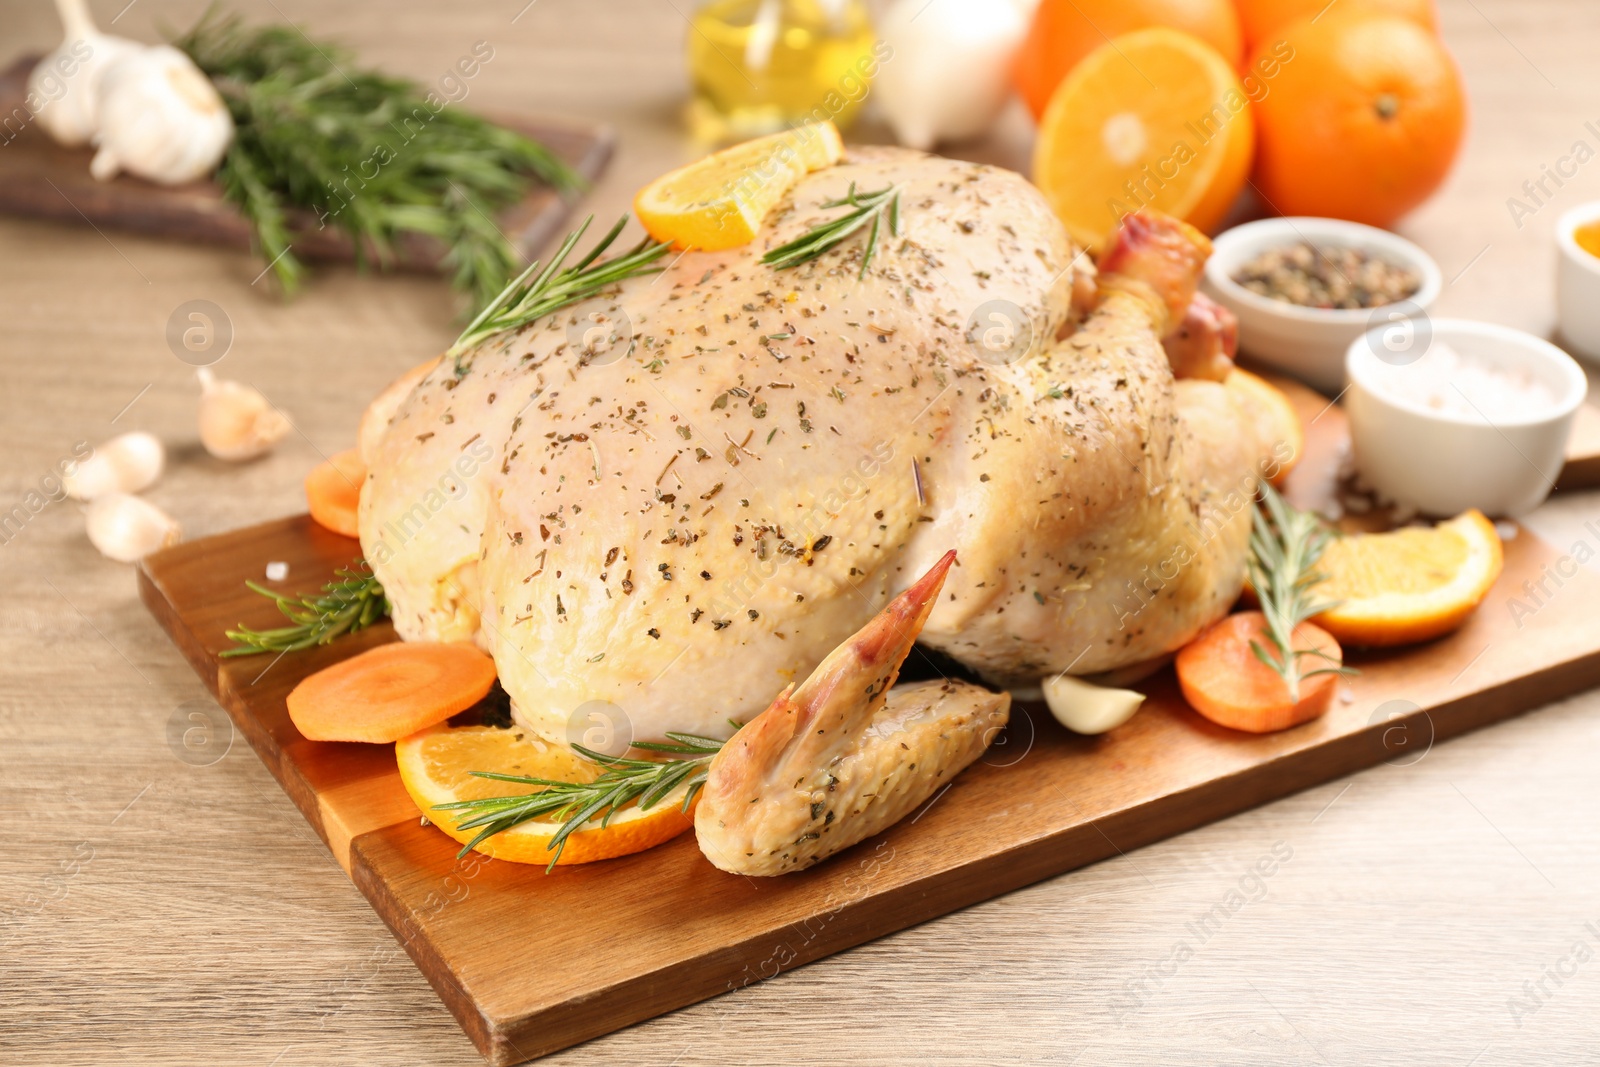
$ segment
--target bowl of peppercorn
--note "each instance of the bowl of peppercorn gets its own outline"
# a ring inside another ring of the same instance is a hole
[[[1429,331],[1427,312],[1443,286],[1438,264],[1418,246],[1388,231],[1338,219],[1309,217],[1268,218],[1235,227],[1218,236],[1201,284],[1206,294],[1232,311],[1239,321],[1239,343],[1242,354],[1290,374],[1333,396],[1345,387],[1345,355],[1352,341],[1375,328],[1383,328],[1376,336],[1399,352],[1426,345]]]

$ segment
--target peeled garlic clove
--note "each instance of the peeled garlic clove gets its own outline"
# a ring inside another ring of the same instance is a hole
[[[161,441],[152,434],[141,432],[130,432],[107,441],[94,450],[89,457],[76,463],[62,478],[66,493],[75,499],[89,501],[114,492],[135,493],[149,487],[159,478],[164,466],[165,450]]]
[[[98,131],[95,142],[99,149],[90,166],[91,174],[102,181],[122,170],[160,184],[177,184],[202,178],[216,168],[231,143],[235,126],[217,90],[187,55],[170,45],[147,47],[118,57],[106,68],[97,89]]]
[[[144,46],[134,41],[99,33],[93,23],[84,0],[56,0],[66,39],[57,49],[39,61],[29,75],[27,100],[36,122],[57,143],[71,147],[87,144],[98,130],[98,84],[105,71],[117,57]]]
[[[1097,686],[1064,673],[1041,683],[1045,700],[1052,714],[1062,725],[1075,732],[1088,735],[1104,733],[1128,721],[1143,703],[1145,696],[1135,691]]]
[[[1027,17],[1014,0],[941,0],[933,5],[924,0],[900,0],[887,11],[880,23],[881,40],[892,50],[874,78],[873,90],[899,142],[925,151],[940,141],[965,139],[982,133],[998,114],[1009,93],[1010,63],[1027,30]]]
[[[89,540],[104,556],[122,562],[135,562],[160,549],[177,543],[182,537],[180,525],[159,508],[140,498],[124,493],[112,493],[95,499],[88,507],[86,522]]]
[[[289,420],[272,406],[257,389],[237,382],[216,379],[209,368],[200,368],[197,373],[202,386],[198,418],[201,441],[208,452],[219,459],[239,461],[255,458],[271,450],[292,429]]]

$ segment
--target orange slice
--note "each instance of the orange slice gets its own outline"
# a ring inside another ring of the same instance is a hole
[[[767,214],[805,174],[838,163],[843,153],[841,137],[831,121],[803,126],[736,145],[660,177],[636,194],[634,209],[646,231],[657,240],[672,243],[675,247],[714,251],[743,245],[753,240]]]
[[[1254,142],[1254,128],[1247,98],[1232,68],[1220,54],[1192,35],[1159,26],[1116,37],[1086,56],[1058,86],[1041,120],[1033,158],[1033,178],[1077,242],[1091,248],[1116,227],[1122,215],[1140,208],[1151,208],[1182,219],[1209,233],[1220,223],[1246,180]]]
[[[1281,485],[1304,453],[1305,437],[1301,419],[1292,402],[1279,388],[1258,376],[1235,366],[1223,385],[1241,406],[1249,419],[1260,418],[1269,426],[1272,459],[1276,464],[1276,472],[1268,479],[1275,485]]]
[[[457,801],[535,792],[538,788],[473,777],[471,771],[489,771],[561,781],[590,781],[600,770],[567,747],[535,737],[518,726],[505,728],[440,724],[399,741],[395,751],[403,784],[425,817],[444,833],[465,845],[482,829],[459,830],[455,824],[471,816],[461,811],[434,811],[434,805]],[[684,812],[682,790],[666,796],[644,812],[631,805],[616,812],[605,827],[594,824],[570,835],[557,862],[562,865],[607,859],[648,849],[679,835],[693,825],[693,805]],[[555,821],[531,820],[479,842],[474,851],[512,862],[548,865],[552,856],[548,846],[561,824]]]
[[[1370,646],[1388,646],[1413,643],[1446,634],[1460,626],[1485,597],[1503,567],[1502,543],[1494,527],[1478,510],[1470,510],[1433,528],[1409,527],[1385,533],[1348,535],[1330,542],[1317,568],[1328,577],[1315,588],[1315,595],[1343,602],[1313,620],[1343,643]]]
[[[304,487],[311,516],[321,526],[349,537],[358,537],[358,511],[361,487],[367,476],[367,468],[357,449],[349,449],[336,454],[313,468],[305,479]]]

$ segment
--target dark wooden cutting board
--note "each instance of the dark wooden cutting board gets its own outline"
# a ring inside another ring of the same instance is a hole
[[[246,249],[251,248],[251,230],[210,179],[176,186],[157,185],[125,174],[106,182],[96,181],[88,171],[93,149],[60,147],[33,122],[12,122],[0,123],[0,212],[124,230]],[[588,182],[598,177],[611,157],[615,138],[609,127],[524,116],[488,115],[493,121],[540,141]],[[536,183],[522,200],[501,213],[496,223],[528,259],[556,234],[570,213],[571,201],[550,188]],[[354,258],[353,242],[334,227],[318,229],[314,217],[303,213],[292,225],[292,248],[301,259],[347,261]],[[39,57],[22,56],[0,75],[0,119],[28,113],[23,106],[27,77]],[[434,239],[408,233],[395,243],[396,264],[404,269],[436,269],[446,248]]]
[[[1483,606],[1460,631],[1436,642],[1389,654],[1352,656],[1360,672],[1324,719],[1278,734],[1252,737],[1217,727],[1186,708],[1169,673],[1151,681],[1147,704],[1129,723],[1100,738],[1077,737],[1058,726],[1041,704],[1016,704],[1011,726],[986,755],[909,819],[802,874],[759,880],[721,873],[702,858],[691,833],[643,854],[553,872],[480,857],[456,860],[456,843],[421,822],[399,779],[391,746],[311,742],[300,736],[286,714],[285,695],[306,674],[394,637],[387,623],[307,653],[218,660],[227,626],[275,624],[275,609],[242,585],[273,559],[290,563],[289,589],[311,590],[358,555],[360,547],[301,516],[180,545],[148,558],[139,568],[140,595],[490,1063],[518,1063],[762,979],[854,945],[1386,760],[1417,759],[1435,742],[1600,683],[1600,582],[1582,568],[1530,615],[1513,616],[1510,605],[1563,554],[1523,529],[1505,544],[1505,570]],[[1303,388],[1293,394],[1309,425],[1307,456],[1290,480],[1289,493],[1304,504],[1325,496],[1347,431],[1341,411]]]

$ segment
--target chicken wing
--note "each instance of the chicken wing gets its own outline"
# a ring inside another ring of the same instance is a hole
[[[779,875],[807,867],[896,823],[980,755],[1007,720],[1011,697],[948,678],[893,688],[900,667],[923,626],[956,555],[952,551],[852,637],[833,651],[799,687],[787,687],[768,709],[743,726],[713,759],[695,816],[696,837],[705,855],[722,870],[749,875]]]

